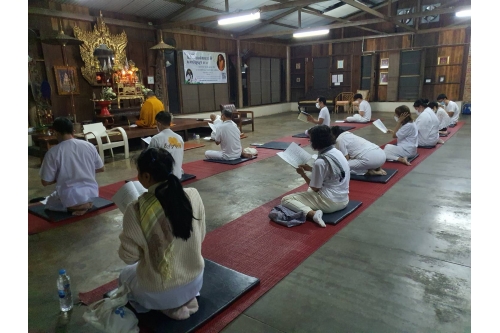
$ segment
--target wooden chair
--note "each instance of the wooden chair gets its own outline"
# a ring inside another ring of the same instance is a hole
[[[363,100],[368,100],[370,96],[369,94],[369,90],[357,90],[357,93],[361,94],[363,96]],[[358,108],[359,107],[359,103],[357,101],[353,101],[352,103],[353,109],[354,111],[354,107]]]
[[[338,113],[338,108],[342,106],[346,112],[350,113],[351,111],[352,113],[352,103],[354,94],[351,92],[343,92],[339,94],[338,94],[334,101],[335,107],[335,113]]]
[[[242,131],[242,126],[247,124],[251,124],[252,126],[252,133],[254,130],[254,112],[252,111],[237,111],[237,110],[234,104],[220,104],[220,110],[229,109],[232,113],[232,121],[236,123],[238,126],[240,130],[241,133]],[[250,115],[251,117],[248,116]]]
[[[105,127],[102,122],[83,125],[83,130],[84,136],[87,141],[93,137],[96,141],[99,154],[104,164],[104,150],[109,149],[111,150],[111,154],[114,158],[114,156],[112,148],[123,146],[125,151],[125,158],[129,158],[129,149],[128,138],[126,133],[122,127],[118,127],[108,130],[107,131]],[[117,135],[121,134],[123,140],[119,141],[111,141],[108,134]],[[106,138],[107,141],[103,143],[102,138]]]

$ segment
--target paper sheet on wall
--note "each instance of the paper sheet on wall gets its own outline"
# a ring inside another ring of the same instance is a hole
[[[373,124],[374,125],[384,133],[387,133],[387,130],[386,126],[382,123],[380,119],[378,119],[374,121]]]
[[[339,83],[343,82],[343,74],[339,74],[338,77],[338,81]]]
[[[296,168],[300,165],[306,164],[312,157],[311,155],[302,148],[295,143],[293,141],[286,150],[282,152],[278,152],[277,155],[281,157],[284,161]]]
[[[332,75],[332,83],[337,83],[338,81],[338,76],[336,75]]]

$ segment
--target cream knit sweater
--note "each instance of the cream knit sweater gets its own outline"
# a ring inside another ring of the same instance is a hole
[[[155,292],[160,292],[172,289],[179,286],[184,285],[192,281],[201,273],[204,268],[204,260],[201,254],[201,245],[206,233],[204,205],[197,190],[193,188],[185,188],[184,190],[191,202],[193,210],[193,215],[200,220],[193,219],[193,230],[190,238],[186,241],[179,238],[173,238],[172,260],[170,264],[172,274],[170,279],[164,280],[158,272],[152,267],[150,254],[147,243],[140,225],[138,203],[136,201],[128,205],[123,218],[123,230],[119,237],[121,244],[118,252],[121,259],[129,265],[138,262],[136,273],[139,285],[146,291]],[[163,214],[161,223],[168,223],[167,219]],[[154,191],[154,186],[149,188],[149,191]]]

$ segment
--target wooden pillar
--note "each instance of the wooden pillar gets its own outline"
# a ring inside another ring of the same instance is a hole
[[[286,49],[286,102],[290,102],[291,100],[291,51],[290,46],[287,46]]]
[[[243,96],[241,68],[241,56],[240,43],[240,39],[236,40],[237,48],[237,80],[238,92],[237,94],[238,98],[238,102],[237,107],[239,108],[243,108]]]
[[[167,89],[166,68],[165,63],[164,50],[158,50],[157,53],[155,75],[155,93],[158,99],[161,100],[165,108],[165,111],[169,112],[168,93]],[[158,44],[162,39],[162,30],[158,29],[156,33],[156,37]]]

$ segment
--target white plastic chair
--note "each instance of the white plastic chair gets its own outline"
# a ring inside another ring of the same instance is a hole
[[[128,138],[126,133],[122,127],[118,127],[108,130],[104,126],[101,122],[99,123],[95,123],[83,125],[83,132],[86,140],[89,141],[89,138],[95,138],[96,142],[97,142],[99,154],[104,164],[104,150],[110,149],[112,157],[114,157],[112,148],[124,146],[125,154],[125,158],[129,158],[129,149]],[[122,141],[111,142],[108,133],[120,133],[123,139]],[[104,137],[108,140],[103,143],[102,137]]]

